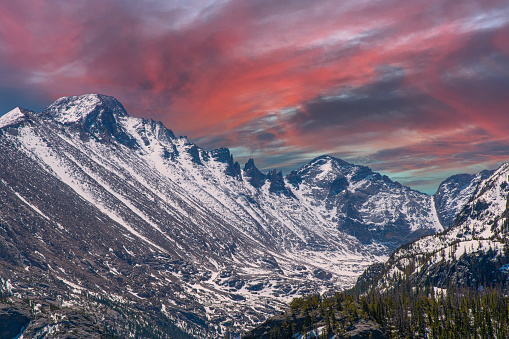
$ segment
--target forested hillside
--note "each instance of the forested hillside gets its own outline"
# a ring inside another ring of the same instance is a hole
[[[430,287],[414,288],[409,280],[402,279],[396,288],[384,291],[373,289],[368,293],[361,295],[352,290],[325,297],[314,295],[294,299],[286,312],[280,316],[274,317],[259,327],[245,335],[244,339],[253,338],[288,339],[295,338],[295,333],[307,338],[408,338],[450,339],[454,338],[471,339],[506,339],[509,334],[509,299],[506,290],[499,288],[474,289],[470,288],[458,288],[452,285],[445,289],[438,289]]]

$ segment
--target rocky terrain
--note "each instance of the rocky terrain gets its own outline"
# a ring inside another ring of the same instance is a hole
[[[505,288],[509,282],[508,270],[509,266],[509,223],[508,219],[509,213],[509,163],[506,163],[485,179],[481,179],[473,191],[472,197],[457,216],[452,226],[445,231],[437,234],[425,237],[402,247],[393,254],[381,270],[381,275],[378,279],[378,286],[389,286],[402,277],[406,277],[418,285],[429,285],[439,288],[445,288],[449,285],[474,288],[498,287]],[[479,175],[486,176],[486,172]]]
[[[445,228],[449,228],[454,222],[457,216],[472,197],[480,182],[486,179],[493,174],[494,171],[484,170],[479,173],[474,175],[468,174],[459,174],[451,176],[441,183],[437,191],[434,195],[434,201],[436,208],[438,217],[440,222]]]
[[[341,289],[352,286],[359,275],[372,263],[384,261],[396,247],[425,235],[443,231],[482,176],[469,177],[457,184],[442,186],[441,195],[432,197],[401,185],[363,166],[354,165],[330,156],[319,157],[285,177],[275,170],[263,174],[251,159],[242,168],[226,148],[209,151],[196,146],[185,137],[177,137],[161,123],[129,116],[115,98],[94,94],[60,99],[39,113],[17,108],[0,118],[0,287],[7,309],[19,304],[19,320],[36,301],[48,312],[48,316],[35,318],[25,330],[29,331],[39,321],[53,329],[45,337],[59,336],[59,313],[70,319],[76,311],[90,325],[105,335],[127,337],[143,333],[148,337],[221,337],[227,330],[237,334],[275,314],[293,298],[310,293]]]
[[[330,297],[311,294],[303,298],[294,299],[283,314],[272,317],[262,324],[245,334],[244,338],[287,338],[304,335],[314,338],[371,338],[377,336],[381,338],[452,338],[507,338],[509,331],[507,289],[509,285],[509,164],[505,164],[495,171],[484,171],[476,175],[457,175],[447,179],[441,184],[435,197],[435,204],[445,211],[457,209],[460,213],[453,217],[440,213],[445,224],[452,221],[452,225],[441,233],[427,236],[402,246],[392,254],[386,263],[376,263],[364,271],[352,289]],[[365,322],[363,332],[353,334],[362,318]]]

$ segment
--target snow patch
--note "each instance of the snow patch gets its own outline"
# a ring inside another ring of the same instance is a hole
[[[80,121],[85,118],[91,112],[92,108],[98,105],[101,101],[97,95],[85,95],[87,96],[75,97],[63,97],[58,99],[48,108],[54,116],[54,120],[60,123],[65,124],[75,123]],[[67,101],[74,98],[76,99],[69,102]]]
[[[14,192],[16,196],[32,209],[39,214],[45,218],[45,219],[49,220],[51,219],[47,216],[37,208],[37,207],[30,203],[25,199],[17,192]]]
[[[17,124],[21,122],[25,119],[25,114],[21,111],[22,110],[18,107],[9,112],[2,116],[0,116],[0,129],[9,126]]]

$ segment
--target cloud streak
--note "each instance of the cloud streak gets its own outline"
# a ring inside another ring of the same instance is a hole
[[[131,114],[161,120],[169,127],[210,148],[229,146],[241,160],[254,155],[261,167],[292,168],[316,155],[327,153],[372,166],[404,182],[419,182],[417,188],[427,186],[413,176],[434,173],[427,182],[435,182],[451,172],[472,171],[507,160],[509,118],[507,114],[509,82],[509,3],[495,0],[456,2],[443,0],[421,1],[384,0],[376,1],[334,1],[258,0],[166,2],[147,0],[133,2],[117,0],[89,1],[78,0],[72,2],[50,1],[0,1],[0,70],[3,79],[0,88],[0,109],[7,111],[15,98],[38,110],[60,96],[96,92],[117,96]]]

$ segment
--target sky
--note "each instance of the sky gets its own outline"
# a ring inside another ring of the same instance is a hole
[[[509,159],[509,0],[227,0],[72,0],[0,0],[0,115],[18,106],[39,112],[61,96],[97,93],[115,96],[132,116],[160,120],[177,135],[184,135],[205,149],[228,147],[241,165],[251,156],[261,170],[276,168],[286,173],[323,154],[329,154],[356,164],[365,165],[413,188],[432,194],[442,180],[456,173],[475,173],[487,168],[492,169]]]

